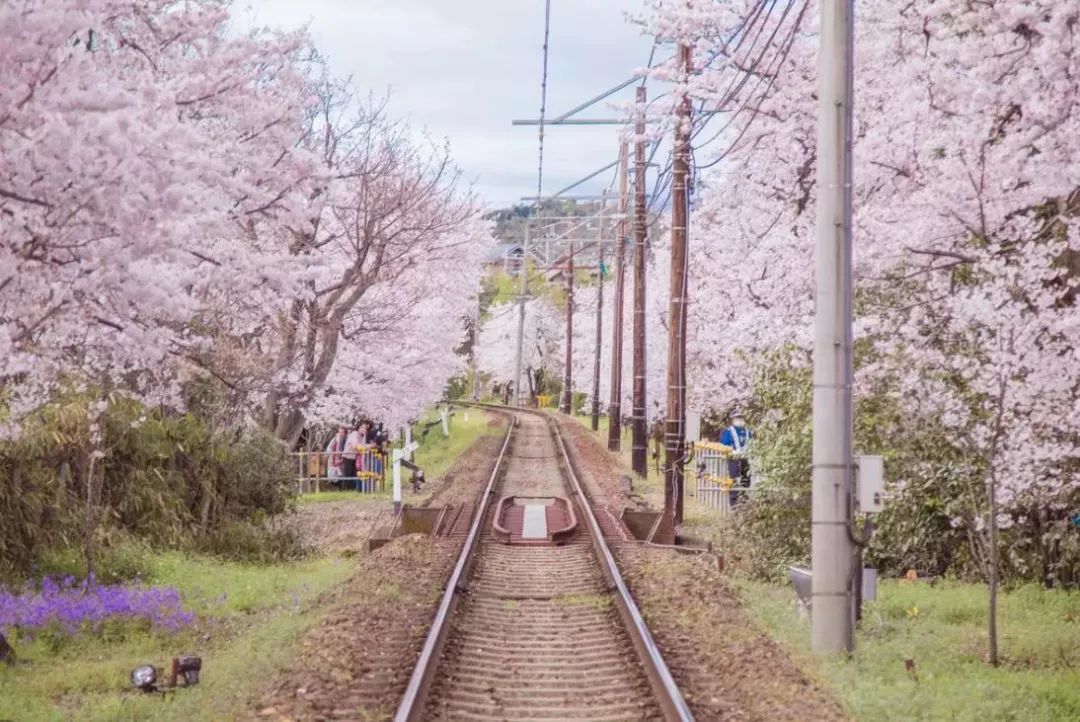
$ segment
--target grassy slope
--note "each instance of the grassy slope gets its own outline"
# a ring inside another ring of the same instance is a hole
[[[986,642],[986,591],[982,585],[953,583],[934,585],[885,581],[879,587],[879,601],[868,604],[858,639],[856,656],[850,660],[817,660],[809,651],[809,622],[798,617],[791,588],[740,580],[736,580],[754,620],[787,646],[806,671],[833,690],[856,718],[869,721],[960,720],[974,722],[1080,720],[1080,593],[1049,591],[1032,585],[1005,594],[1000,605],[1003,667],[995,670],[982,661]],[[685,531],[695,536],[711,538],[722,520],[716,512],[687,500]],[[657,506],[662,502],[662,486],[654,473],[640,491]],[[629,470],[629,434],[625,434],[619,463]],[[598,437],[606,443],[607,419],[601,418]],[[917,682],[905,668],[907,658],[915,661]],[[589,416],[575,417],[588,429]]]
[[[634,491],[644,498],[654,508],[660,508],[663,504],[663,476],[657,472],[655,465],[650,456],[645,479],[634,475]],[[621,472],[627,475],[633,475],[631,463],[632,436],[630,426],[623,426],[621,430],[621,437],[620,452],[616,455]],[[600,417],[597,432],[591,431],[591,416],[587,414],[573,417],[606,448],[608,436],[608,421],[606,417]]]
[[[456,408],[450,420],[450,438],[444,438],[438,426],[431,428],[424,439],[420,440],[418,431],[414,437],[422,444],[414,454],[413,462],[423,468],[428,479],[440,478],[450,467],[456,458],[482,436],[489,435],[501,435],[506,431],[503,425],[488,426],[489,416],[479,409]],[[429,420],[434,420],[435,416],[431,415]]]
[[[187,608],[200,613],[201,621],[191,630],[171,635],[154,634],[129,627],[110,630],[101,636],[84,635],[52,645],[45,639],[16,646],[21,662],[11,669],[0,665],[0,720],[230,720],[242,712],[265,677],[289,658],[294,639],[317,622],[323,613],[313,605],[319,594],[348,578],[355,566],[346,559],[326,558],[296,564],[244,565],[168,552],[154,559],[147,583],[179,588]],[[444,474],[457,457],[482,436],[501,433],[502,426],[488,427],[485,414],[470,409],[468,421],[460,409],[451,420],[451,438],[443,438],[438,428],[433,428],[414,457],[432,480]],[[198,688],[180,689],[165,698],[131,691],[128,681],[130,670],[140,664],[166,665],[173,655],[194,653],[203,657],[203,676]],[[350,499],[360,504],[389,499],[389,495],[359,496],[354,492],[327,492],[305,496],[300,503]]]
[[[304,563],[259,566],[225,563],[171,553],[160,556],[152,566],[150,584],[179,588],[189,608],[200,613],[202,620],[191,630],[171,635],[149,633],[131,628],[111,630],[101,636],[83,636],[53,645],[43,638],[17,649],[22,663],[10,669],[0,668],[0,719],[21,720],[114,719],[166,719],[223,718],[241,707],[260,674],[282,659],[293,636],[318,618],[310,606],[319,593],[347,577],[352,566],[342,559],[323,559]],[[149,663],[163,667],[174,654],[195,653],[204,658],[203,684],[190,690],[182,689],[167,699],[129,691],[128,674],[135,665]]]
[[[788,647],[813,672],[835,690],[853,715],[862,720],[967,720],[986,722],[1001,720],[1080,720],[1080,593],[1049,591],[1031,585],[1004,594],[999,612],[1004,665],[996,670],[983,661],[986,645],[986,590],[980,585],[947,582],[936,585],[891,580],[880,584],[878,601],[867,604],[853,659],[816,660],[809,655],[809,622],[796,616],[791,589],[740,580],[745,600],[757,620]],[[917,678],[913,678],[904,666],[907,659],[914,660]]]

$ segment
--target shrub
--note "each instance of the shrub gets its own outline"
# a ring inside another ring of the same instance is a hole
[[[99,420],[100,435],[93,441],[87,412],[91,395],[70,393],[58,397],[28,420],[19,439],[0,443],[0,498],[0,578],[20,578],[32,573],[35,565],[83,577],[92,569],[103,580],[123,579],[141,573],[140,555],[160,548],[215,548],[214,539],[237,539],[236,525],[253,525],[246,543],[238,547],[220,546],[232,559],[246,553],[263,560],[270,554],[292,554],[295,545],[264,530],[262,521],[288,509],[295,495],[292,467],[281,443],[262,429],[221,431],[199,416],[148,408],[118,395],[111,396]],[[75,563],[72,548],[84,551],[84,561]],[[265,540],[270,551],[255,547],[254,538]]]
[[[129,538],[125,540],[114,539],[101,546],[96,554],[93,575],[88,567],[84,550],[72,547],[55,547],[44,550],[37,559],[33,576],[38,577],[70,578],[82,581],[92,576],[102,584],[119,584],[148,576],[152,567],[152,550],[143,542]]]
[[[767,498],[763,496],[740,504],[727,523],[720,526],[714,540],[729,564],[756,579],[778,581],[786,578],[788,565],[807,565],[809,561],[810,537],[809,494],[784,497],[778,490]]]
[[[574,414],[582,414],[585,410],[586,400],[590,397],[587,393],[580,391],[574,391],[572,397],[572,410]]]
[[[301,558],[305,553],[300,540],[291,530],[272,528],[265,523],[253,522],[225,521],[206,532],[198,534],[192,546],[194,550],[232,561],[268,563],[285,559]]]
[[[982,580],[965,531],[952,521],[985,491],[981,488],[982,469],[956,445],[937,419],[904,417],[898,398],[889,391],[894,381],[880,378],[877,387],[861,386],[854,417],[855,452],[878,453],[885,457],[887,486],[891,494],[883,512],[874,518],[876,529],[864,558],[886,576],[898,576],[912,568],[924,574]],[[809,562],[812,430],[811,419],[811,371],[804,357],[781,351],[758,360],[748,409],[754,434],[753,463],[764,480],[754,500],[744,504],[717,533],[720,546],[729,558],[756,578],[781,579],[788,564]],[[1080,506],[1080,490],[1065,490],[1058,499],[1017,499],[1010,507],[1000,535],[1002,578],[1012,584],[1039,580],[1045,585],[1075,586],[1080,580],[1080,531],[1070,518]],[[870,350],[857,347],[857,359],[867,360]]]

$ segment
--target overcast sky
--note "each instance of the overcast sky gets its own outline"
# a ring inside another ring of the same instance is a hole
[[[310,22],[311,35],[336,74],[351,75],[362,90],[391,93],[391,113],[450,142],[456,161],[491,206],[503,206],[535,193],[537,180],[537,128],[510,125],[512,118],[536,118],[539,112],[544,0],[240,0],[259,25],[293,27]],[[557,115],[621,82],[647,63],[651,42],[624,19],[624,12],[640,10],[639,0],[552,0],[548,93],[548,116]],[[615,159],[618,145],[615,127],[562,126],[546,130],[543,192],[551,193]],[[612,179],[608,174],[575,192],[597,192]],[[590,111],[594,118],[614,115],[610,108],[600,103]],[[623,102],[633,97],[632,86],[613,98]]]

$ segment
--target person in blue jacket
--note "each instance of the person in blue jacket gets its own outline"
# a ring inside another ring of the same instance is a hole
[[[733,453],[728,463],[730,476],[733,482],[729,497],[730,505],[734,506],[738,503],[741,491],[750,488],[750,477],[749,464],[747,456],[752,437],[750,430],[746,427],[744,414],[737,409],[730,416],[731,424],[722,431],[719,442],[732,449]]]

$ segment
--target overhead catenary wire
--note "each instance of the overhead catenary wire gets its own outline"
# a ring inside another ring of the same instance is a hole
[[[736,69],[726,90],[715,98],[698,98],[691,129],[691,139],[695,140],[706,130],[715,116],[727,114],[731,116],[722,128],[706,141],[692,146],[693,156],[716,140],[750,105],[730,111],[727,107],[753,79],[757,78],[755,89],[768,82],[764,93],[751,92],[751,97],[757,97],[750,120],[743,129],[743,134],[748,129],[772,86],[778,71],[798,34],[802,19],[808,7],[808,0],[803,0],[795,22],[791,23],[780,44],[781,52],[769,54],[768,50],[776,46],[776,36],[785,26],[785,21],[799,0],[788,0],[783,4],[779,19],[756,57],[751,57],[768,28],[770,19],[781,4],[776,0],[759,0],[730,33],[730,42],[734,43],[733,47],[713,50],[705,61],[698,66],[699,72],[711,67],[718,58]],[[669,150],[667,160],[656,177],[648,206],[649,210],[666,207],[669,197],[671,159]],[[656,64],[655,57],[661,41],[657,37],[651,46],[648,60],[639,85],[645,85]],[[650,140],[648,161],[651,168],[662,145],[658,140]],[[652,108],[671,92],[663,92],[650,98],[646,108]],[[704,165],[695,162],[692,166],[692,177],[697,171],[713,166],[716,160]],[[718,156],[725,156],[733,150],[732,143]],[[613,187],[614,177],[608,188]],[[662,63],[671,62],[672,57]]]
[[[546,114],[546,105],[550,32],[551,4],[550,0],[545,0],[545,7],[543,44],[542,48],[541,97],[538,130],[538,152],[537,193],[532,208],[539,209],[543,196],[543,182],[544,134]],[[528,254],[529,218],[525,220],[525,238],[523,247],[521,272],[521,289],[518,306],[519,314],[515,368],[514,389],[518,402],[521,403],[522,383],[521,385],[525,315],[525,302],[528,291]]]
[[[691,139],[696,140],[706,129],[716,115],[729,115],[721,128],[705,141],[692,145],[691,177],[717,164],[732,153],[758,117],[762,103],[768,98],[777,77],[797,37],[809,5],[807,0],[788,0],[782,4],[773,0],[758,0],[731,34],[732,47],[714,50],[698,68],[698,73],[709,68],[719,59],[733,69],[732,78],[723,93],[713,98],[699,98],[691,129]],[[667,160],[655,179],[649,210],[666,208],[670,197],[671,152],[669,149]],[[736,137],[706,163],[697,162],[698,152],[710,146],[748,112],[749,116]],[[734,109],[728,107],[756,80],[751,87],[748,102]],[[781,6],[778,20],[770,27],[770,21]],[[793,21],[787,20],[797,5],[798,10]],[[759,43],[767,33],[767,41],[759,47]],[[658,142],[651,151],[654,156],[659,147]]]
[[[537,185],[537,196],[534,205],[538,206],[543,196],[543,170],[547,88],[550,26],[551,0],[545,0],[545,9],[544,32],[542,50],[541,93],[541,101],[539,114],[538,137],[538,162]]]

